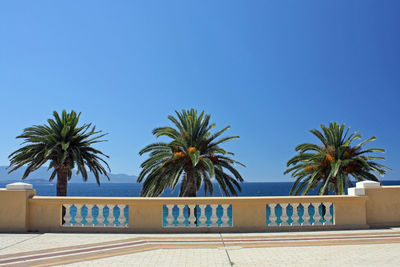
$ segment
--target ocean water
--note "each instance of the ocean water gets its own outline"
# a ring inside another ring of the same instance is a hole
[[[141,184],[133,183],[103,183],[99,186],[95,183],[70,183],[68,186],[67,196],[92,196],[115,197],[136,197],[140,196]],[[242,184],[242,190],[239,194],[239,196],[288,196],[293,182],[246,182]],[[39,196],[56,196],[56,182],[49,182],[47,183],[32,183],[34,188]],[[168,189],[164,192],[163,197],[174,197],[178,196],[179,188],[172,192],[172,191]],[[385,185],[400,185],[400,180],[387,180],[381,182]],[[216,184],[214,187],[214,196],[222,196]],[[4,188],[8,184],[0,181],[0,188]],[[204,196],[204,192],[201,188],[197,196]],[[318,193],[314,191],[310,193],[310,195]],[[29,178],[25,182],[29,183]]]

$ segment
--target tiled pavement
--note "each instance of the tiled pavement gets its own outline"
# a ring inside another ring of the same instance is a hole
[[[313,266],[317,267],[330,266],[372,266],[376,267],[385,266],[400,266],[399,252],[400,244],[381,244],[379,245],[326,246],[310,247],[293,247],[259,248],[228,250],[229,255],[234,267],[241,266],[252,266],[257,267],[270,266]],[[101,259],[88,262],[81,262],[65,266],[79,266],[83,267],[96,266],[158,266],[173,267],[177,266],[194,267],[222,266],[226,267],[230,267],[229,261],[224,251],[215,249],[192,249],[170,250],[164,249],[153,251]]]
[[[316,266],[400,266],[400,229],[388,229],[345,231],[272,233],[226,234],[69,234],[65,233],[55,234],[50,233],[40,234],[0,234],[0,266],[48,266],[57,265],[80,266],[187,266]]]

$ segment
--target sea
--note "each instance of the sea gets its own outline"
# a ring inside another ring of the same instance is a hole
[[[67,196],[82,196],[105,197],[139,197],[142,184],[134,183],[110,183],[104,182],[100,186],[95,183],[68,183]],[[288,196],[293,183],[291,182],[245,182],[241,184],[242,190],[238,192],[238,196]],[[56,196],[56,182],[33,182],[33,187],[37,192],[36,194],[40,196]],[[179,184],[174,191],[168,189],[163,193],[162,197],[176,197],[179,193]],[[382,181],[382,185],[400,185],[400,180],[386,180]],[[222,196],[217,184],[214,184],[214,196]],[[204,192],[201,187],[198,193],[198,196],[205,196]],[[7,183],[0,182],[0,188],[5,188]],[[309,195],[316,195],[318,191],[311,191]],[[23,182],[29,183],[29,178]]]

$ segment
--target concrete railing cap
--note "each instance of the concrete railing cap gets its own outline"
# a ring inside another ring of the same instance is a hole
[[[356,184],[356,188],[379,188],[381,187],[379,182],[371,181],[364,181],[360,182],[357,182]]]
[[[6,187],[7,190],[32,190],[33,188],[32,184],[25,183],[21,182],[17,182],[15,183],[7,184]]]
[[[365,194],[365,190],[364,188],[360,188],[352,187],[353,188],[348,188],[348,195],[355,196],[364,196]]]

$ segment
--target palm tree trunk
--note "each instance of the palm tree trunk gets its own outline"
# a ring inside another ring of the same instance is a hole
[[[195,177],[192,172],[187,172],[187,178],[186,187],[182,196],[183,197],[196,197],[197,195],[197,187]],[[198,221],[197,210],[197,205],[194,209],[194,215],[196,219],[195,220],[195,224],[196,226]],[[188,219],[190,215],[190,209],[188,209]]]
[[[65,169],[60,169],[58,170],[57,171],[57,196],[66,196],[67,194],[67,170]],[[62,224],[66,223],[65,222],[64,218],[66,213],[66,210],[64,206],[62,206]]]
[[[57,196],[66,196],[67,194],[67,169],[62,168],[57,170]]]
[[[339,187],[337,183],[334,187],[335,195],[339,195]]]
[[[187,172],[187,178],[186,187],[182,196],[183,197],[196,197],[197,195],[197,189],[196,180],[194,174],[191,172]]]

